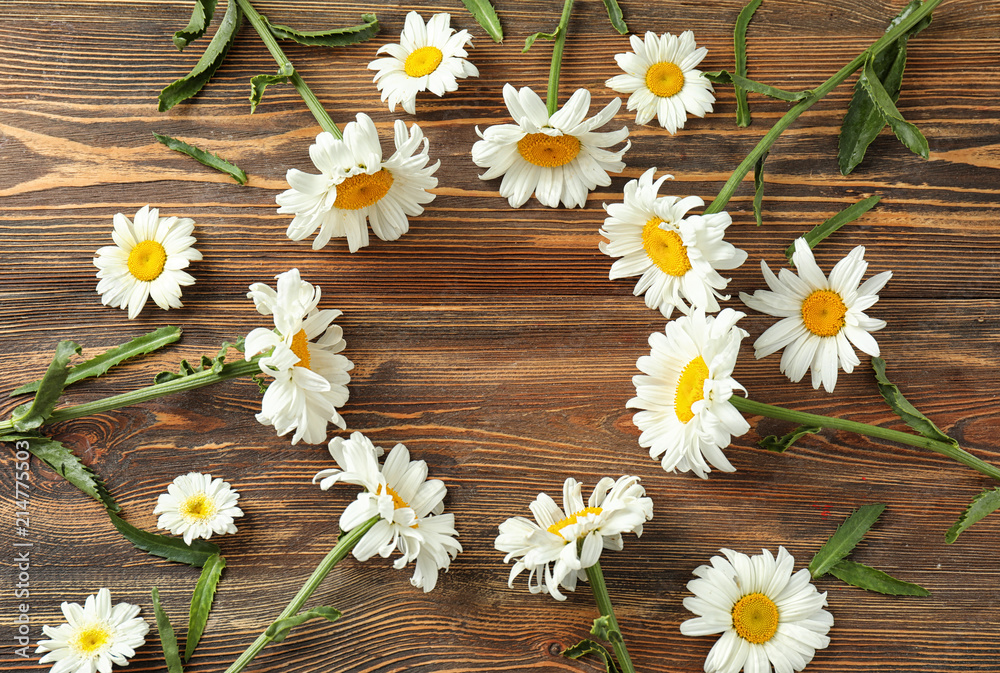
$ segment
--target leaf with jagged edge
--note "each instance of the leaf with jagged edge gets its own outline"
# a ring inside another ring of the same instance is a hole
[[[797,102],[809,96],[813,92],[809,90],[804,90],[793,92],[768,85],[724,70],[701,73],[712,83],[732,84],[748,91],[764,95],[787,102]]]
[[[616,664],[611,653],[604,646],[589,639],[584,639],[563,651],[562,656],[575,660],[589,654],[592,654],[603,660],[606,667],[606,673],[619,673],[619,669]]]
[[[291,64],[286,62],[279,69],[276,74],[261,74],[254,76],[251,80],[251,93],[249,97],[251,104],[251,114],[253,114],[261,101],[266,87],[273,84],[278,84],[287,83],[289,79],[294,73],[294,69]]]
[[[620,35],[624,35],[628,34],[629,30],[623,18],[622,12],[617,0],[604,0],[605,7],[612,25]]]
[[[464,5],[480,25],[497,44],[503,41],[503,31],[497,14],[492,4],[489,0],[462,0]]]
[[[181,662],[175,633],[168,616],[162,607],[160,602],[158,588],[154,586],[151,591],[155,617],[160,637],[162,649],[168,673],[183,673],[183,668]]]
[[[244,338],[240,337],[235,343],[224,341],[218,353],[214,358],[202,355],[198,367],[193,366],[186,360],[181,360],[179,367],[179,373],[164,371],[159,372],[153,379],[156,384],[164,383],[209,370],[217,374],[223,370],[228,349],[232,348],[240,352],[244,351]]]
[[[808,566],[813,579],[817,579],[825,574],[837,563],[846,557],[856,546],[883,512],[886,506],[882,502],[859,507],[836,531],[816,554]]]
[[[531,47],[537,39],[541,39],[553,41],[558,37],[562,29],[561,26],[557,26],[557,28],[551,33],[538,32],[529,36],[525,41],[525,44],[522,50],[522,53],[526,53]]]
[[[195,0],[191,17],[187,26],[182,30],[175,33],[173,37],[173,42],[177,49],[181,51],[191,42],[203,35],[212,19],[217,5],[217,0]]]
[[[623,635],[613,622],[609,615],[603,615],[594,620],[591,630],[591,634],[609,642],[624,642]]]
[[[216,170],[227,174],[241,185],[246,185],[248,177],[244,170],[232,163],[220,157],[216,154],[212,154],[179,139],[153,132],[154,138],[170,149],[184,154],[194,159],[200,163]]]
[[[816,434],[823,429],[817,426],[801,426],[779,438],[773,434],[765,437],[757,443],[760,447],[773,452],[782,453],[789,449],[795,441],[808,434]]]
[[[853,586],[863,589],[883,594],[901,596],[930,596],[930,591],[918,585],[906,582],[893,577],[884,572],[857,562],[846,560],[841,560],[830,568],[828,573]]]
[[[326,619],[330,622],[334,622],[342,616],[341,611],[329,606],[321,606],[310,609],[306,612],[287,618],[278,620],[272,623],[265,631],[265,637],[274,642],[279,643],[285,639],[292,628],[312,619],[317,618],[322,618]]]
[[[752,204],[756,225],[759,226],[762,224],[762,205],[764,181],[763,180],[763,166],[769,152],[765,152],[755,163],[754,168],[754,181],[755,191]]]
[[[38,384],[36,395],[31,403],[17,407],[12,414],[12,424],[14,429],[22,433],[42,426],[52,413],[65,387],[70,368],[69,361],[73,355],[81,353],[82,347],[73,341],[65,340],[58,342],[54,356],[45,374]]]
[[[195,650],[202,635],[209,616],[217,586],[222,571],[226,566],[226,561],[222,556],[214,555],[207,560],[192,595],[189,613],[189,622],[185,645],[184,662],[188,662]]]
[[[947,435],[930,420],[915,408],[903,395],[896,385],[889,381],[885,372],[886,363],[881,357],[873,357],[871,361],[879,391],[888,405],[908,426],[923,436],[927,438],[949,444],[957,448],[959,447],[958,441]]]
[[[363,23],[353,26],[322,31],[299,31],[290,27],[278,24],[272,24],[264,17],[270,31],[276,38],[291,40],[301,44],[313,46],[327,46],[332,47],[349,45],[369,40],[377,34],[380,27],[376,15],[372,13],[363,13],[361,19]]]
[[[929,146],[927,140],[916,126],[904,119],[875,73],[871,59],[868,58],[862,71],[859,82],[867,92],[873,103],[899,140],[910,150],[925,159],[929,158]]]
[[[213,543],[203,540],[194,540],[191,544],[187,544],[181,539],[147,532],[137,528],[128,523],[112,512],[108,512],[110,519],[117,530],[130,542],[136,547],[152,555],[157,556],[196,567],[203,567],[212,556],[221,554],[219,547]]]
[[[882,198],[878,195],[873,195],[844,209],[803,235],[810,248],[814,248],[817,244],[835,232],[844,225],[857,219],[862,215],[872,209]],[[794,252],[794,242],[785,249],[786,258],[790,261]]]
[[[37,434],[4,435],[0,440],[13,442],[22,441],[28,442],[30,452],[84,493],[92,497],[112,512],[120,511],[120,507],[115,501],[102,480],[92,469],[82,463],[79,457],[69,448],[57,440]]]
[[[735,74],[745,78],[747,74],[746,33],[749,23],[763,0],[752,0],[740,11],[735,24],[734,37]],[[734,82],[735,92],[737,102],[736,117],[737,127],[747,127],[751,122],[751,116],[748,104],[745,87],[738,82]]]
[[[955,542],[961,533],[988,515],[1000,508],[1000,487],[990,490],[985,490],[975,497],[952,527],[945,533],[945,541],[950,544]]]

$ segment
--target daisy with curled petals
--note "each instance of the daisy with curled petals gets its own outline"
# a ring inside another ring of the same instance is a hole
[[[699,616],[681,623],[680,631],[687,636],[722,634],[710,650],[704,665],[705,673],[737,673],[742,669],[748,673],[784,673],[803,670],[818,650],[827,647],[830,641],[827,635],[834,622],[833,615],[822,608],[827,607],[826,593],[820,593],[810,582],[811,576],[806,568],[793,573],[794,558],[780,546],[776,558],[767,550],[753,557],[727,549],[721,550],[725,557],[713,556],[710,564],[698,567],[687,587],[694,595],[684,598],[683,606]]]
[[[167,488],[167,493],[160,495],[153,513],[160,514],[157,523],[158,528],[165,529],[175,535],[182,535],[185,543],[190,544],[196,538],[210,539],[213,534],[236,533],[237,529],[233,519],[244,515],[236,504],[240,494],[231,488],[230,484],[219,478],[214,479],[209,475],[193,472],[178,477]]]
[[[583,206],[589,192],[597,187],[610,185],[609,172],[621,172],[626,165],[620,160],[630,146],[630,142],[616,152],[604,149],[625,140],[629,134],[626,127],[610,132],[594,131],[610,121],[621,106],[620,99],[613,99],[599,114],[587,119],[591,96],[587,89],[578,89],[562,108],[550,116],[544,102],[528,86],[518,90],[506,83],[503,90],[505,103],[515,123],[490,126],[483,132],[476,129],[481,139],[472,147],[472,157],[477,166],[489,169],[479,178],[488,180],[501,176],[500,194],[514,207],[522,206],[533,193],[538,201],[547,207],[557,207],[561,201],[567,207]]]
[[[323,248],[332,237],[346,237],[350,251],[355,252],[369,243],[368,223],[378,238],[387,241],[396,240],[408,230],[410,217],[421,215],[424,206],[436,197],[427,191],[438,185],[434,174],[441,162],[428,166],[428,143],[419,127],[413,123],[408,132],[402,120],[396,120],[394,127],[395,153],[383,162],[381,144],[374,124],[368,115],[358,114],[356,120],[345,125],[342,140],[325,131],[320,133],[310,148],[310,156],[320,174],[312,174],[289,168],[286,178],[291,188],[277,196],[278,213],[292,213],[294,217],[286,232],[290,239],[299,241],[320,230],[312,244],[313,249]]]
[[[650,168],[637,180],[632,180],[625,185],[623,203],[605,205],[608,216],[600,233],[610,240],[599,244],[600,251],[610,256],[620,258],[612,265],[609,275],[610,279],[641,275],[634,289],[634,295],[645,294],[646,306],[659,310],[668,319],[676,307],[686,315],[695,307],[711,313],[719,310],[718,299],[727,300],[730,296],[719,294],[729,282],[716,271],[738,268],[745,260],[748,254],[722,239],[732,220],[726,212],[685,217],[690,208],[705,206],[703,200],[695,196],[680,198],[669,196],[658,197],[657,192],[664,181],[673,177],[667,174],[653,182],[654,168]]]
[[[251,284],[247,297],[253,299],[259,313],[273,317],[275,329],[257,328],[248,333],[245,342],[245,356],[248,361],[258,353],[267,352],[259,361],[261,371],[274,379],[267,387],[257,419],[261,424],[273,426],[280,437],[293,430],[292,445],[303,439],[306,443],[317,444],[326,441],[328,422],[343,428],[347,425],[336,410],[348,401],[349,372],[354,364],[340,353],[346,346],[341,327],[330,323],[342,314],[337,310],[319,310],[320,289],[301,279],[297,268],[276,276],[278,282],[276,290],[262,283]]]
[[[606,81],[606,86],[619,93],[630,94],[627,104],[628,111],[636,110],[636,124],[646,124],[655,116],[662,127],[672,134],[684,127],[688,114],[700,117],[713,110],[714,97],[712,84],[696,67],[707,54],[707,48],[697,48],[692,31],[684,31],[679,37],[669,33],[659,36],[652,32],[647,32],[644,40],[636,35],[630,36],[630,43],[634,53],[617,54],[614,59],[626,74],[613,77]]]
[[[36,653],[46,653],[40,659],[40,664],[54,662],[50,673],[110,673],[113,664],[127,666],[129,658],[135,655],[135,649],[143,645],[150,626],[138,614],[140,610],[139,606],[123,603],[112,606],[109,589],[101,588],[97,594],[88,596],[83,606],[77,603],[62,602],[61,609],[67,622],[56,627],[43,626],[43,632],[49,639],[39,641]]]
[[[374,77],[383,102],[388,101],[389,111],[393,112],[399,103],[408,114],[415,114],[415,100],[418,92],[429,90],[440,97],[445,93],[456,91],[458,87],[457,78],[479,77],[478,69],[465,59],[468,55],[464,47],[472,41],[471,35],[465,29],[456,33],[450,26],[450,15],[446,13],[434,14],[426,24],[417,12],[412,11],[407,14],[399,44],[387,44],[380,48],[377,54],[388,53],[387,57],[377,59],[368,65],[368,69],[377,71]]]
[[[767,329],[754,343],[755,357],[759,359],[784,348],[779,368],[792,382],[799,382],[809,369],[813,388],[817,390],[821,384],[827,392],[833,392],[840,367],[849,374],[860,362],[851,345],[876,358],[880,353],[879,346],[870,333],[886,327],[885,321],[870,318],[863,312],[878,301],[878,293],[893,274],[888,271],[877,274],[859,286],[869,264],[863,259],[864,247],[858,246],[836,264],[827,279],[816,263],[812,252],[804,237],[795,241],[792,261],[798,273],[783,268],[776,277],[765,262],[761,262],[762,272],[770,291],[756,290],[752,296],[742,292],[739,297],[750,308],[782,319]]]
[[[633,377],[637,395],[627,403],[628,407],[641,409],[632,420],[640,430],[639,445],[649,449],[651,458],[659,458],[665,471],[692,472],[705,479],[713,466],[725,472],[736,471],[721,450],[730,444],[732,437],[745,434],[751,427],[730,401],[735,390],[746,391],[732,376],[739,352],[740,343],[747,333],[735,325],[745,314],[726,308],[716,316],[708,316],[700,309],[667,324],[664,333],[653,333],[649,338],[651,353],[638,359],[637,366],[644,374]]]
[[[97,292],[102,296],[102,304],[128,309],[128,319],[137,317],[149,297],[162,309],[181,308],[181,287],[194,284],[195,279],[183,270],[192,261],[202,260],[202,254],[192,247],[197,240],[191,235],[195,224],[192,219],[172,217],[160,218],[158,209],[147,206],[139,210],[132,221],[119,212],[114,216],[112,236],[115,245],[99,248],[93,261],[98,270]]]

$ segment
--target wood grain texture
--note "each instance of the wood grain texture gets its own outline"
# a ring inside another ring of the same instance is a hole
[[[567,475],[591,485],[604,475],[639,474],[656,507],[643,536],[601,561],[637,671],[699,672],[714,638],[687,638],[679,633],[691,571],[725,546],[750,554],[784,545],[803,566],[854,507],[880,501],[889,508],[851,557],[932,590],[928,598],[895,598],[860,591],[829,577],[817,581],[836,619],[831,644],[808,665],[811,672],[949,673],[1000,670],[1000,514],[985,519],[948,546],[943,534],[988,478],[933,454],[835,431],[806,437],[784,456],[758,449],[759,436],[787,431],[782,423],[760,418],[727,452],[738,472],[702,479],[666,473],[640,448],[628,409],[636,360],[665,321],[632,295],[633,282],[607,280],[611,261],[597,250],[605,203],[621,200],[624,184],[652,166],[675,175],[664,191],[711,199],[736,165],[788,106],[751,94],[752,127],[736,129],[732,88],[719,85],[715,111],[672,137],[657,126],[636,126],[624,108],[612,124],[631,129],[627,169],[579,209],[511,208],[469,158],[476,128],[508,121],[499,90],[506,82],[545,91],[550,45],[519,53],[525,35],[555,27],[562,2],[495,1],[508,39],[494,45],[457,0],[418,3],[289,1],[256,3],[273,21],[307,29],[355,24],[364,11],[377,11],[383,30],[372,42],[334,50],[285,44],[287,54],[333,117],[343,123],[364,111],[385,134],[394,122],[365,69],[380,45],[396,40],[407,11],[445,12],[476,37],[471,57],[482,75],[442,98],[420,94],[416,117],[441,165],[435,199],[402,239],[349,254],[342,238],[318,252],[284,237],[289,218],[274,211],[288,168],[310,169],[307,150],[319,128],[291,87],[271,86],[254,116],[249,114],[249,78],[275,65],[247,25],[214,79],[199,95],[164,114],[156,111],[156,93],[196,63],[206,39],[178,54],[169,37],[186,24],[192,2],[159,0],[0,1],[0,394],[39,376],[59,339],[77,339],[90,354],[167,323],[184,327],[181,343],[70,390],[69,403],[123,392],[264,323],[244,296],[248,285],[294,267],[323,289],[324,307],[339,308],[354,369],[344,419],[383,447],[402,442],[446,484],[464,549],[433,593],[422,594],[387,560],[343,561],[312,599],[346,613],[336,625],[310,621],[247,668],[254,673],[600,671],[596,662],[563,660],[558,652],[586,636],[597,609],[586,586],[561,603],[506,584],[508,569],[492,545],[500,521],[521,514],[540,490],[557,496]],[[884,130],[853,175],[840,177],[836,164],[837,135],[854,78],[809,110],[774,146],[766,164],[764,227],[753,227],[750,184],[732,199],[730,239],[750,260],[732,273],[732,294],[762,287],[759,260],[783,267],[783,250],[793,238],[863,196],[881,194],[879,206],[820,245],[816,257],[825,270],[856,245],[864,245],[871,270],[895,273],[870,314],[889,322],[877,336],[891,376],[913,403],[978,457],[1000,465],[1000,257],[999,2],[944,0],[928,29],[912,40],[899,108],[930,140],[930,161],[919,160]],[[132,524],[155,531],[154,503],[173,477],[194,469],[223,477],[242,493],[239,532],[218,541],[228,562],[202,643],[185,671],[220,673],[276,616],[336,539],[338,515],[355,495],[348,486],[322,492],[310,479],[332,463],[324,446],[290,445],[254,420],[260,397],[251,382],[230,383],[54,426],[50,430],[104,477]],[[154,585],[182,638],[197,570],[147,556],[119,537],[98,506],[46,468],[31,464],[31,629],[62,622],[58,605],[109,586],[115,599],[140,604],[151,623]],[[766,0],[748,29],[749,76],[785,89],[815,87],[878,37],[903,0]],[[194,220],[203,260],[190,268],[198,283],[184,292],[184,309],[164,313],[150,304],[135,321],[99,303],[93,252],[110,241],[111,218],[147,205]],[[747,338],[735,376],[757,400],[905,430],[880,399],[869,370],[841,376],[833,395],[788,382],[778,371],[778,355],[757,362]],[[741,1],[621,3],[633,32],[694,30],[709,70],[732,67],[732,29]],[[570,27],[560,91],[590,88],[594,111],[615,96],[604,84],[629,41],[611,30],[601,2],[577,2]],[[15,554],[3,544],[0,671],[47,670],[13,653]],[[240,165],[252,176],[245,187],[155,142],[152,130],[183,139]],[[14,535],[14,457],[4,444],[0,540]],[[126,670],[165,672],[155,629]],[[750,311],[742,325],[756,338],[772,320]],[[0,416],[21,401],[2,398]]]

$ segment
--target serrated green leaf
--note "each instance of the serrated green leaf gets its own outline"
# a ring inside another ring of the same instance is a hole
[[[745,79],[747,73],[746,40],[746,32],[750,21],[763,0],[751,0],[740,12],[735,23],[734,38],[735,74]],[[748,104],[744,85],[739,82],[734,82],[737,105],[736,114],[737,127],[747,127],[751,122],[751,116]]]
[[[809,564],[808,569],[815,580],[828,572],[832,567],[847,556],[861,540],[885,509],[885,505],[880,503],[863,506],[853,513],[837,530],[817,553]]]
[[[192,595],[189,616],[189,623],[185,646],[184,662],[188,662],[193,654],[202,635],[209,616],[217,586],[222,571],[226,565],[225,559],[218,555],[213,555],[205,563],[198,581]]]
[[[531,47],[537,39],[554,40],[558,37],[561,31],[561,26],[557,26],[556,30],[550,33],[539,32],[529,36],[525,41],[525,44],[522,50],[522,53],[526,53]]]
[[[291,40],[304,45],[321,46],[343,46],[358,43],[369,40],[377,34],[380,27],[376,15],[372,13],[364,13],[361,18],[362,23],[358,25],[322,31],[299,31],[290,27],[278,24],[272,24],[263,16],[271,32],[276,38]]]
[[[779,438],[774,435],[770,435],[762,439],[757,443],[760,447],[773,452],[782,453],[786,451],[796,441],[807,434],[815,434],[821,431],[822,427],[812,426],[801,426]]]
[[[985,490],[975,497],[959,518],[946,533],[945,538],[946,542],[950,544],[955,542],[960,534],[980,520],[1000,508],[1000,487],[993,490]]]
[[[622,35],[628,34],[629,30],[623,18],[622,12],[617,0],[604,0],[604,4],[613,27]],[[761,0],[755,0],[759,2]]]
[[[194,540],[190,545],[179,539],[151,533],[139,529],[129,524],[113,513],[109,512],[112,523],[120,533],[136,547],[153,555],[197,567],[203,567],[213,555],[219,555],[220,551],[219,546],[204,540]]]
[[[224,341],[217,355],[213,359],[205,355],[201,355],[198,367],[193,366],[185,359],[180,361],[178,373],[162,371],[155,375],[154,383],[159,384],[175,380],[199,373],[210,369],[214,373],[219,374],[224,370],[226,356],[228,349],[232,348],[240,352],[244,351],[244,338],[240,337],[235,343]]]
[[[265,637],[274,642],[281,642],[285,639],[292,628],[312,619],[317,618],[324,618],[333,623],[342,616],[342,613],[334,608],[327,606],[320,606],[311,609],[306,612],[285,619],[277,620],[270,625],[265,632]]]
[[[268,74],[261,74],[254,76],[251,80],[251,93],[249,97],[251,104],[251,114],[253,114],[261,101],[266,87],[273,84],[280,84],[287,83],[291,74],[283,75],[279,73],[274,75]]]
[[[860,588],[883,594],[901,596],[929,596],[931,592],[920,586],[897,579],[880,570],[855,562],[847,560],[841,560],[829,569],[829,573],[847,583]]]
[[[812,90],[804,90],[795,92],[782,89],[765,84],[725,70],[701,73],[712,83],[731,84],[742,89],[788,102],[797,102],[812,94]]]
[[[81,346],[72,341],[65,340],[58,342],[54,356],[45,374],[38,384],[34,400],[27,406],[23,405],[17,408],[12,415],[12,423],[15,430],[23,432],[33,430],[43,425],[53,411],[64,389],[69,373],[69,361],[72,356],[81,352]]]
[[[182,30],[175,33],[173,37],[173,42],[177,49],[182,51],[188,44],[203,35],[212,19],[217,5],[217,0],[195,0],[192,15],[187,26]]]
[[[579,659],[585,655],[592,654],[603,660],[605,664],[607,673],[619,673],[619,669],[614,660],[611,653],[602,645],[588,639],[584,639],[563,651],[562,656],[575,660]]]
[[[755,192],[753,200],[753,209],[755,220],[758,227],[762,224],[762,209],[763,189],[764,185],[763,178],[763,166],[769,152],[764,152],[755,163],[754,170],[754,180]]]
[[[180,659],[176,637],[168,616],[162,607],[159,598],[158,587],[152,587],[152,598],[155,616],[168,673],[183,673],[183,668]]]
[[[862,215],[872,209],[882,198],[878,195],[873,195],[844,209],[803,235],[810,248],[814,248],[818,243],[835,232],[844,225],[857,219]],[[785,249],[786,258],[791,259],[794,252],[794,242]]]
[[[57,440],[37,434],[15,434],[3,436],[2,441],[28,441],[30,452],[84,493],[92,497],[112,512],[121,510],[99,476],[81,462],[80,458],[69,448]]]
[[[859,81],[871,99],[873,103],[898,138],[907,148],[925,159],[929,158],[929,147],[926,139],[916,126],[904,119],[875,73],[871,59],[869,59],[863,68]]]
[[[624,642],[623,635],[612,620],[611,616],[607,615],[602,615],[594,620],[591,630],[591,633],[601,639],[610,642],[616,642],[620,643]]]
[[[464,5],[480,25],[497,44],[503,41],[503,31],[497,14],[490,0],[462,0]]]
[[[211,168],[227,174],[242,185],[247,183],[248,177],[243,169],[215,154],[211,154],[195,146],[175,138],[153,132],[154,138],[170,149],[182,153]]]
[[[959,444],[956,440],[946,434],[929,419],[916,409],[902,394],[896,385],[889,381],[885,372],[886,363],[881,357],[873,357],[871,361],[879,390],[885,400],[890,407],[907,425],[924,437],[949,444],[957,448]]]

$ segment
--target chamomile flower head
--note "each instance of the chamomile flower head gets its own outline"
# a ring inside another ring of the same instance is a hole
[[[97,594],[88,596],[83,606],[77,603],[63,602],[60,607],[67,622],[56,627],[43,626],[43,633],[49,639],[39,641],[36,653],[44,653],[39,663],[54,663],[49,673],[110,673],[113,664],[127,666],[136,649],[144,644],[149,627],[145,620],[138,616],[140,607],[127,603],[120,603],[112,606],[109,589],[101,588]]]
[[[134,221],[119,213],[114,216],[112,236],[115,245],[99,248],[93,261],[98,270],[97,292],[101,295],[102,304],[128,310],[128,319],[136,318],[150,296],[159,307],[165,310],[181,307],[181,287],[194,284],[195,279],[183,270],[190,262],[202,259],[202,254],[192,247],[197,241],[192,235],[195,223],[192,219],[172,217],[161,218],[157,209],[146,205],[135,214]]]
[[[310,157],[320,174],[309,174],[294,168],[288,170],[286,178],[291,188],[276,197],[279,214],[290,213],[295,215],[286,232],[289,238],[298,242],[320,230],[312,244],[313,249],[323,248],[332,237],[346,237],[350,251],[354,252],[369,244],[368,225],[381,240],[394,241],[408,231],[410,217],[421,215],[424,206],[436,197],[427,191],[438,185],[434,174],[441,162],[428,166],[428,143],[419,127],[414,123],[408,131],[402,120],[396,120],[394,126],[395,153],[385,162],[376,127],[368,115],[358,114],[356,120],[345,125],[342,139],[337,139],[329,132],[320,132],[310,150]]]
[[[704,206],[702,199],[695,196],[684,197],[658,196],[660,186],[670,175],[662,176],[654,182],[655,168],[650,168],[637,180],[631,180],[624,187],[624,202],[605,205],[608,216],[600,233],[610,240],[599,244],[600,251],[617,258],[608,274],[611,280],[640,275],[634,290],[636,296],[644,294],[647,307],[660,310],[665,318],[670,318],[674,308],[688,315],[695,307],[711,313],[720,310],[718,300],[727,300],[730,296],[721,294],[729,282],[717,272],[737,268],[746,260],[747,254],[722,239],[732,220],[727,212],[686,216],[690,209]]]
[[[451,561],[462,549],[454,525],[454,514],[443,512],[447,490],[441,480],[427,480],[427,464],[423,461],[411,461],[405,445],[396,444],[380,466],[378,459],[386,453],[383,448],[377,447],[362,433],[356,432],[348,439],[337,437],[329,442],[329,451],[339,467],[319,471],[313,479],[325,491],[338,482],[358,485],[364,489],[340,516],[340,528],[346,533],[376,516],[380,520],[360,538],[353,550],[355,558],[363,562],[377,554],[385,559],[397,548],[401,555],[394,563],[394,569],[401,569],[413,560],[416,569],[410,583],[428,593],[436,586],[439,570],[448,570]]]
[[[565,596],[559,589],[574,591],[578,581],[586,578],[586,569],[598,563],[603,549],[623,550],[622,533],[633,533],[641,537],[644,522],[652,519],[652,502],[635,476],[622,476],[616,480],[608,477],[601,478],[585,503],[582,497],[582,485],[573,478],[566,479],[563,488],[563,506],[562,510],[546,493],[540,493],[529,507],[535,521],[522,517],[509,518],[499,526],[500,534],[495,541],[495,549],[507,554],[503,562],[515,561],[510,573],[508,585],[513,586],[514,579],[523,571],[529,571],[528,587],[531,594],[546,590],[556,600],[564,600]]]
[[[759,555],[751,557],[728,549],[721,550],[725,557],[713,556],[710,565],[699,566],[693,573],[697,578],[688,583],[687,588],[695,595],[684,598],[683,606],[699,616],[681,623],[680,630],[686,636],[722,634],[710,650],[704,665],[705,673],[738,673],[741,669],[750,673],[789,673],[803,670],[818,650],[827,647],[830,641],[827,635],[834,622],[832,614],[823,609],[827,604],[826,593],[820,593],[810,582],[811,574],[804,568],[793,574],[794,558],[780,546],[776,558],[766,549]]]
[[[167,487],[167,493],[160,495],[153,513],[160,515],[156,527],[167,530],[174,535],[182,535],[185,543],[190,544],[195,539],[208,539],[214,535],[238,532],[233,519],[243,516],[243,511],[236,505],[240,494],[221,478],[214,478],[205,474],[192,472],[178,477]]]
[[[274,379],[269,384],[263,398],[261,411],[256,417],[260,423],[274,427],[279,436],[294,431],[292,445],[301,440],[311,444],[326,442],[328,422],[344,429],[347,425],[337,410],[348,401],[348,384],[353,363],[340,353],[346,346],[341,327],[331,322],[342,314],[339,310],[317,309],[321,295],[320,288],[302,280],[296,268],[277,276],[277,290],[259,282],[251,285],[247,297],[254,300],[259,313],[273,317],[274,329],[256,328],[247,335],[245,342],[245,356],[248,361],[257,353],[268,352],[259,361],[261,371]]]
[[[776,277],[763,260],[760,265],[769,290],[756,290],[753,295],[740,293],[741,300],[750,308],[781,319],[765,331],[754,343],[755,357],[760,359],[784,348],[779,368],[792,382],[799,382],[810,369],[813,389],[822,385],[828,393],[834,390],[839,368],[850,374],[860,362],[851,345],[873,357],[880,355],[879,346],[870,333],[886,327],[885,321],[868,317],[864,311],[879,301],[878,293],[893,274],[888,271],[877,274],[858,286],[869,265],[863,258],[864,246],[858,246],[835,265],[828,278],[817,266],[812,252],[804,237],[795,240],[792,261],[798,273],[783,268]]]
[[[595,131],[611,120],[620,107],[620,99],[614,99],[595,116],[586,119],[592,97],[587,89],[578,89],[561,109],[549,116],[544,101],[528,87],[518,90],[506,83],[503,90],[505,103],[515,123],[489,126],[485,131],[476,130],[481,139],[472,146],[472,157],[475,165],[489,169],[479,177],[485,181],[503,176],[499,192],[513,208],[522,206],[533,193],[538,201],[547,207],[558,207],[560,201],[567,207],[583,206],[589,192],[597,187],[610,185],[609,172],[621,172],[625,166],[621,158],[630,147],[630,143],[615,151],[604,149],[624,141],[628,135],[627,127],[608,132]]]
[[[606,81],[606,86],[619,93],[630,94],[627,104],[628,111],[636,110],[636,124],[646,124],[655,116],[662,127],[672,134],[684,127],[688,114],[700,117],[713,110],[714,97],[712,83],[696,68],[707,54],[707,49],[696,47],[692,31],[685,31],[677,37],[669,33],[659,36],[652,32],[647,32],[644,40],[636,35],[629,36],[633,52],[618,54],[614,58],[626,74],[615,76]]]
[[[458,87],[457,78],[479,77],[478,69],[466,59],[468,55],[464,47],[471,44],[472,36],[465,30],[457,32],[450,26],[450,15],[446,13],[434,14],[426,24],[417,12],[411,10],[406,17],[399,44],[386,44],[378,50],[377,54],[388,53],[386,57],[377,59],[368,65],[368,69],[377,71],[373,80],[381,94],[381,100],[388,103],[391,113],[399,103],[408,114],[415,114],[415,101],[418,92],[429,90],[440,97],[445,93],[456,91]]]
[[[745,390],[732,376],[742,339],[748,334],[735,323],[746,314],[726,308],[716,316],[706,316],[702,308],[668,323],[664,333],[653,333],[649,338],[651,353],[638,359],[637,366],[644,373],[633,377],[637,395],[626,406],[641,409],[632,420],[640,430],[639,445],[649,449],[651,458],[660,459],[663,469],[669,472],[692,472],[705,479],[713,466],[725,472],[736,471],[723,452],[734,436],[745,434],[751,427],[729,400],[736,390]]]

